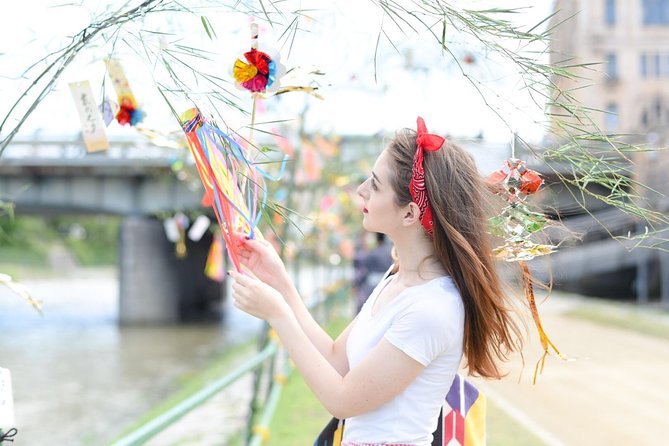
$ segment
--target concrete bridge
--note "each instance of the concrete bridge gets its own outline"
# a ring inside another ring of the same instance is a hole
[[[647,303],[652,296],[659,296],[662,303],[669,306],[669,243],[666,238],[649,236],[643,239],[632,237],[646,233],[646,228],[636,219],[615,208],[610,208],[564,220],[564,226],[552,228],[547,231],[549,238],[555,243],[563,242],[557,252],[546,257],[534,259],[529,264],[536,276],[545,281],[552,279],[560,289],[588,295],[628,299],[635,296],[638,303]]]
[[[171,167],[174,161],[185,154],[181,150],[157,147],[141,141],[114,141],[110,150],[102,153],[86,154],[82,141],[13,141],[0,159],[0,199],[13,202],[18,215],[108,214],[123,216],[119,237],[120,321],[128,324],[165,323],[216,316],[217,308],[222,308],[223,284],[212,281],[202,274],[212,236],[208,233],[197,243],[186,238],[188,257],[178,260],[174,254],[174,244],[167,240],[162,222],[155,216],[162,214],[172,214],[176,211],[208,212],[200,206],[202,188],[196,175],[192,182],[180,181]]]

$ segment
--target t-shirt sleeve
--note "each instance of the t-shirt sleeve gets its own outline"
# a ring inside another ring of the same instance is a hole
[[[454,320],[449,315],[448,309],[438,303],[434,306],[434,300],[428,299],[433,302],[432,306],[427,302],[416,302],[397,315],[384,336],[386,340],[426,367],[438,356],[450,348],[454,340]]]

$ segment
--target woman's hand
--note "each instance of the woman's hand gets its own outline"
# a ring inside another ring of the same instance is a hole
[[[272,324],[276,321],[292,313],[292,311],[282,296],[278,291],[267,284],[256,278],[233,271],[229,271],[229,275],[234,279],[232,286],[232,296],[234,305],[238,308],[247,313],[264,320]]]
[[[284,264],[276,251],[269,241],[265,240],[251,239],[249,240],[244,240],[240,246],[238,252],[241,263],[259,279],[274,288],[283,291],[286,285],[290,285],[290,280]]]

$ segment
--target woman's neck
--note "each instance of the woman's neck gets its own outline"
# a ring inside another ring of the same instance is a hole
[[[432,241],[423,234],[421,227],[421,232],[415,231],[408,231],[394,241],[400,267],[397,273],[397,279],[409,286],[430,280],[436,277],[445,275],[446,273],[440,262],[436,257]]]

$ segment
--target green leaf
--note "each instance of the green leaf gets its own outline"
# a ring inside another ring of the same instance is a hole
[[[217,37],[215,31],[212,26],[210,22],[206,17],[207,16],[201,16],[201,20],[207,34],[210,39],[213,40],[215,36],[216,37]]]

